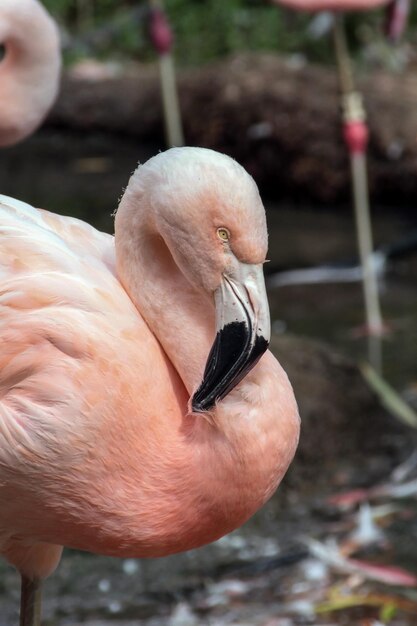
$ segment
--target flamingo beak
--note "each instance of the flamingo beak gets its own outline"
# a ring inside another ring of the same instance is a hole
[[[270,317],[262,265],[250,265],[239,262],[237,271],[230,275],[223,275],[222,283],[215,293],[216,319],[216,336],[207,361],[202,382],[192,398],[192,411],[203,412],[211,409],[233,389],[255,365],[268,347],[270,339]]]

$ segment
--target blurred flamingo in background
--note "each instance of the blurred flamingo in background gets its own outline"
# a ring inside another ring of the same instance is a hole
[[[0,553],[22,573],[21,625],[28,626],[40,623],[40,581],[57,567],[63,545],[108,555],[138,557],[162,556],[209,543],[244,523],[273,493],[292,459],[298,441],[299,419],[292,388],[282,368],[267,349],[270,333],[269,313],[262,269],[267,247],[265,213],[254,180],[231,158],[202,148],[176,148],[155,156],[133,174],[116,214],[114,239],[76,219],[50,214],[4,196],[0,197],[0,343]]]
[[[366,10],[379,7],[390,3],[393,0],[271,0],[275,4],[286,6],[294,10],[315,12],[320,11],[338,11],[361,10]]]
[[[44,118],[55,100],[58,91],[61,62],[59,37],[56,25],[44,8],[37,0],[0,0],[0,146],[7,146],[22,140],[34,131]]]

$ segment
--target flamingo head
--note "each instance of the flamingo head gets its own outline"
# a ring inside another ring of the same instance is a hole
[[[214,302],[216,313],[216,334],[206,365],[202,381],[191,400],[192,412],[203,412],[211,409],[235,387],[256,363],[268,347],[270,338],[270,318],[262,268],[267,250],[267,233],[265,213],[257,187],[251,176],[236,162],[229,157],[207,149],[197,148],[174,148],[158,155],[146,163],[140,170],[142,180],[152,173],[152,183],[146,187],[150,192],[151,211],[158,232],[164,240],[178,268],[195,289],[205,294]]]

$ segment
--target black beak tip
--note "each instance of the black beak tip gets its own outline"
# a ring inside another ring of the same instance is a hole
[[[246,346],[242,350],[241,341],[244,337],[248,338],[247,329],[244,325],[230,324],[223,329],[218,334],[207,363],[203,382],[192,398],[191,406],[193,413],[203,413],[214,408],[216,401],[225,397],[244,377],[254,366],[268,348],[270,342],[261,335],[257,336],[254,343],[250,349]]]
[[[266,352],[268,348],[270,343],[269,339],[267,339],[261,335],[258,335],[256,338],[254,347],[252,352],[252,356],[254,363],[256,363],[262,355]]]

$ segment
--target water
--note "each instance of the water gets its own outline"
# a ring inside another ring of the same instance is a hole
[[[303,334],[326,341],[358,361],[366,359],[368,355],[368,339],[362,331],[364,316],[361,284],[345,285],[330,285],[324,284],[292,287],[270,290],[269,294],[274,328],[279,332],[283,330],[296,334]],[[402,390],[417,382],[416,354],[417,348],[417,283],[410,278],[401,278],[391,272],[384,282],[381,292],[381,302],[388,333],[381,338],[382,362],[382,373],[392,385]]]
[[[309,336],[327,341],[356,360],[363,360],[368,356],[367,338],[362,331],[365,318],[361,283],[352,283],[300,285],[269,289],[271,313],[275,329]],[[355,226],[352,212],[349,207],[339,207],[335,209],[279,207],[275,205],[268,212],[271,263],[265,267],[274,271],[328,264],[340,264],[357,260],[357,252]],[[417,283],[415,276],[417,265],[417,251],[406,257],[388,264],[387,271],[380,283],[380,293],[383,315],[388,330],[381,343],[383,375],[395,386],[402,389],[416,379],[417,301]],[[375,208],[373,212],[373,224],[375,247],[383,247],[402,240],[417,229],[417,219],[408,213],[397,209],[385,210]]]

